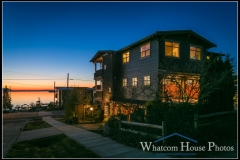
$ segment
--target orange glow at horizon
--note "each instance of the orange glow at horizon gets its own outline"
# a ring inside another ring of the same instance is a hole
[[[4,84],[3,82],[2,87],[2,88],[6,88],[4,87],[7,86],[7,88],[11,88],[11,90],[53,90],[54,88],[54,82],[51,87],[51,85],[48,85],[50,84],[43,86],[45,85],[40,86],[39,84],[39,86],[35,85],[37,86],[31,85],[26,85],[16,84],[6,83]],[[92,88],[94,85],[94,83],[85,82],[83,83],[78,84],[70,83],[68,87],[87,87]],[[65,85],[57,85],[57,83],[55,83],[55,87],[67,87],[65,83]]]

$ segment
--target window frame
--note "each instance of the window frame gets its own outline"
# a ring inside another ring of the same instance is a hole
[[[125,51],[122,55],[122,63],[124,64],[129,62],[130,60],[130,52],[128,50],[126,53]],[[124,55],[128,55],[129,56],[124,56]]]
[[[150,86],[151,84],[151,76],[149,75],[143,77],[144,86]],[[148,78],[149,76],[149,80]],[[146,79],[145,80],[145,78],[146,78]]]
[[[97,79],[99,80],[96,80],[96,91],[102,91],[103,87],[102,84],[103,84],[101,79]],[[100,82],[100,85],[98,85],[98,82]],[[99,87],[98,86],[100,86],[100,90]]]
[[[123,78],[122,81],[122,87],[127,87],[127,78]]]
[[[190,60],[194,60],[201,61],[202,59],[202,47],[197,45],[190,44],[189,50],[190,48],[189,55]],[[197,49],[200,49],[200,54],[199,52],[200,56],[199,54],[200,58],[199,59],[197,58],[191,58],[191,52],[194,51],[195,51],[194,55],[195,53],[194,57],[199,57],[195,55],[198,53],[197,52]],[[196,48],[194,49],[196,50],[191,50],[192,47]]]
[[[164,53],[165,57],[169,57],[180,58],[180,42],[178,41],[169,40],[165,40],[164,43],[164,50],[165,48]],[[173,44],[171,46],[167,46],[172,48],[172,55],[167,55],[166,52],[166,46],[167,48],[166,42],[171,43]],[[174,43],[178,44],[178,51],[178,56],[174,56],[173,53],[174,48],[177,48],[177,47],[174,47]]]
[[[137,77],[133,77],[132,80],[132,85],[133,87],[137,87],[138,85],[138,78]]]
[[[140,58],[145,58],[150,57],[151,53],[151,43],[149,42],[146,43],[140,46]],[[147,47],[145,46],[149,45],[149,49],[145,49]],[[149,53],[147,56],[147,51],[149,51]],[[141,48],[145,48],[143,49]]]

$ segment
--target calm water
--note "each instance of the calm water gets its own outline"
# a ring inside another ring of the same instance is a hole
[[[13,92],[9,93],[11,97],[11,102],[15,108],[16,105],[30,104],[32,102],[36,104],[36,101],[38,101],[40,97],[40,101],[43,103],[48,103],[53,102],[54,98],[54,94],[53,92],[41,91],[42,92],[38,91],[33,91],[31,92]],[[55,100],[57,100],[56,98]]]

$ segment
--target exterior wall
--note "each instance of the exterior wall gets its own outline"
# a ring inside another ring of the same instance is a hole
[[[122,98],[130,98],[126,96],[126,92],[130,94],[131,94],[132,91],[126,91],[126,88],[128,88],[128,89],[132,87],[132,78],[137,77],[138,81],[138,85],[137,89],[139,89],[138,91],[140,92],[136,99],[137,100],[148,100],[144,98],[146,98],[140,90],[140,89],[144,87],[144,76],[150,76],[150,83],[153,90],[154,86],[157,87],[158,82],[157,78],[158,74],[158,41],[154,40],[150,42],[150,57],[146,57],[142,58],[140,56],[140,51],[141,45],[139,45],[129,50],[128,50],[130,54],[129,62],[125,63],[121,63],[120,66],[121,66],[118,78],[118,82],[119,87],[118,91],[120,91],[124,88],[125,88],[125,92],[118,93],[118,95]],[[127,78],[127,87],[126,87],[122,87],[122,80],[123,78]],[[120,52],[118,58],[122,60],[122,55],[125,51],[124,52]]]
[[[201,70],[201,68],[199,67],[207,55],[205,44],[201,42],[195,38],[191,37],[187,39],[188,35],[168,35],[163,38],[164,39],[159,38],[159,69],[165,70],[166,69],[171,69],[177,72],[186,72],[186,70],[190,71],[192,69],[191,73],[192,72],[199,73]],[[177,57],[169,57],[165,56],[165,41],[169,41],[174,41],[179,42],[180,47],[179,48],[179,58]],[[191,60],[190,57],[190,45],[194,45],[202,47],[202,49],[201,60]],[[186,68],[190,65],[195,66],[197,67],[191,67],[188,69]],[[174,68],[173,66],[174,64]]]

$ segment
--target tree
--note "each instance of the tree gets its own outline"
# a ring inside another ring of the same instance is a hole
[[[232,60],[228,54],[225,59],[224,61],[221,56],[215,56],[211,55],[209,60],[205,60],[203,64],[203,68],[200,79],[200,89],[199,100],[200,112],[203,113],[219,112],[220,111],[232,110],[234,108],[233,105],[234,101],[233,98],[235,94],[236,91],[234,87],[233,68],[233,67],[232,63],[233,59]]]
[[[68,93],[67,92],[66,102],[64,108],[65,114],[65,118],[68,120],[76,119],[77,115],[77,113],[75,109],[76,106],[81,103],[80,97],[78,89],[74,88],[73,90],[69,90],[67,91]]]
[[[3,90],[3,109],[5,110],[9,109],[10,111],[12,108],[13,107],[11,103],[11,99],[9,95],[9,90],[6,85],[5,88]]]

